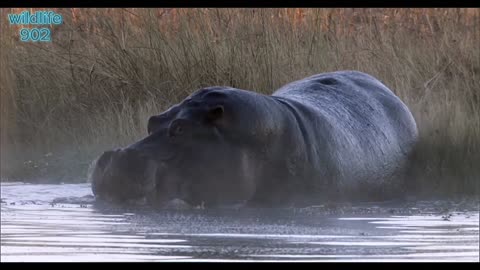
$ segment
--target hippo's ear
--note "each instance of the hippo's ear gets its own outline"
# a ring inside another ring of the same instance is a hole
[[[210,122],[214,122],[223,117],[224,111],[224,106],[222,105],[215,105],[208,110],[207,115],[207,120]]]
[[[96,163],[99,168],[104,169],[108,163],[111,159],[113,155],[115,152],[111,150],[107,151],[105,151],[98,159]]]
[[[147,132],[149,135],[155,131],[161,123],[163,118],[162,117],[158,115],[154,115],[149,118],[147,125]]]

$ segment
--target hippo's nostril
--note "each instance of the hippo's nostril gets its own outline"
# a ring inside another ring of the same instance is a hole
[[[181,199],[176,198],[169,201],[162,206],[166,209],[184,210],[191,209],[192,207],[189,203]]]

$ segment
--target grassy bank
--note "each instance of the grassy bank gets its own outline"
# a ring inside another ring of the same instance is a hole
[[[421,193],[480,194],[480,52],[480,11],[468,9],[359,9],[160,9],[156,10],[134,9],[65,9],[56,11],[64,16],[64,24],[52,27],[52,43],[24,43],[18,41],[18,29],[2,24],[2,48],[1,65],[2,133],[1,180],[62,181],[66,182],[85,181],[90,161],[106,149],[126,145],[145,135],[147,118],[178,102],[200,86],[225,85],[268,93],[288,82],[321,72],[352,69],[369,73],[383,81],[412,109],[420,131],[420,142],[412,175],[412,188]],[[2,10],[2,19],[6,17],[8,10]]]

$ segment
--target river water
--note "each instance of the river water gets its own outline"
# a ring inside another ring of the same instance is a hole
[[[38,185],[18,183],[1,183],[1,261],[215,261],[358,261],[362,262],[409,261],[479,261],[479,199],[449,201],[422,201],[395,203],[379,203],[323,205],[298,209],[277,209],[155,210],[144,208],[135,209],[107,207],[92,201],[90,184],[78,184]]]

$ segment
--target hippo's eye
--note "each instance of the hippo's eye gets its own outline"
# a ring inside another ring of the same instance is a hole
[[[181,135],[183,132],[183,127],[180,125],[176,125],[172,131],[172,135]]]
[[[171,123],[168,131],[168,135],[171,137],[174,137],[179,136],[183,134],[185,130],[185,128],[181,120],[176,120]]]

